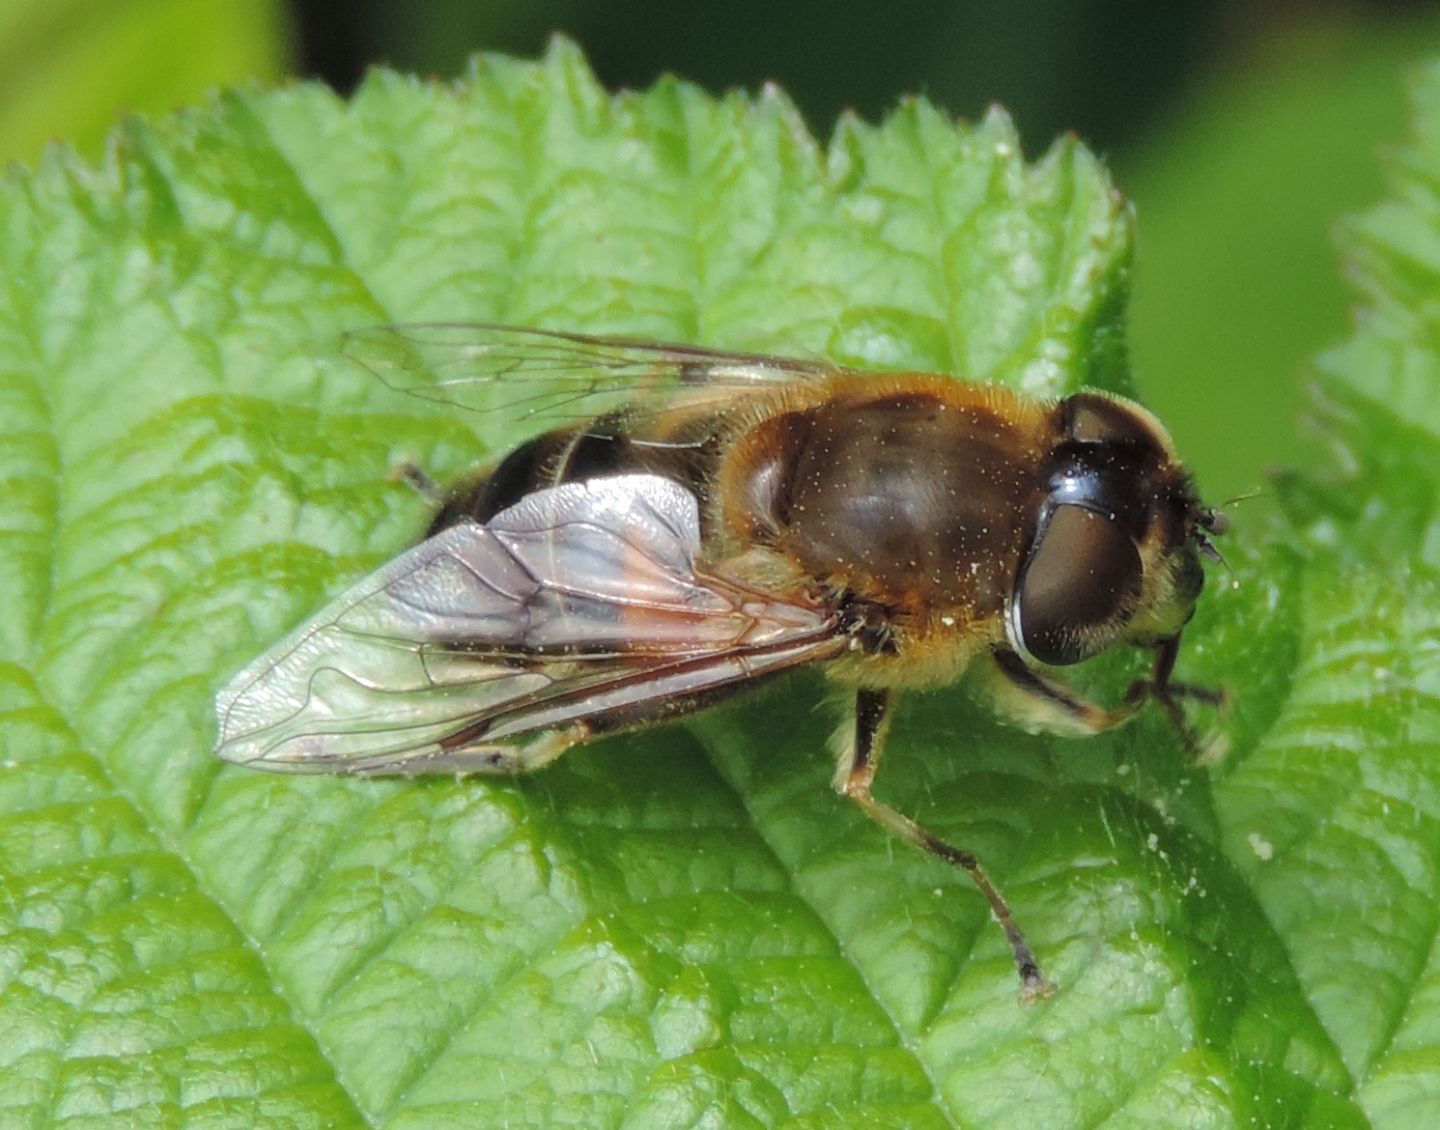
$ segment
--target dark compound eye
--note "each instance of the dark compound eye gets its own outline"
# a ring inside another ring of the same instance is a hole
[[[1020,643],[1036,660],[1061,666],[1087,659],[1108,645],[1122,614],[1133,604],[1141,589],[1142,565],[1138,550],[1130,537],[1106,516],[1077,505],[1056,505],[1041,530],[1018,579],[1012,612],[1012,625]]]

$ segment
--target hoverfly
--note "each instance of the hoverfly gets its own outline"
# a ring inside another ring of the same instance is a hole
[[[896,692],[948,684],[978,664],[993,703],[1025,728],[1077,735],[1108,731],[1153,698],[1188,741],[1180,697],[1219,701],[1215,693],[1171,681],[1180,639],[1205,580],[1200,560],[1227,521],[1201,502],[1162,425],[1137,403],[1091,390],[1056,400],[1030,399],[998,386],[924,373],[881,374],[793,359],[501,325],[432,324],[378,328],[349,336],[345,349],[393,385],[449,405],[572,416],[449,490],[425,539],[353,587],[238,674],[218,696],[219,757],[263,770],[379,774],[531,772],[588,739],[672,719],[803,664],[816,663],[855,695],[853,737],[839,761],[835,785],[889,831],[969,872],[1007,935],[1027,997],[1052,990],[1010,910],[972,852],[950,845],[871,794]],[[1153,670],[1110,709],[1085,700],[1050,673],[1123,643],[1153,651]]]

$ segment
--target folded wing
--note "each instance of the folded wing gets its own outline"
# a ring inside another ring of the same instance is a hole
[[[678,701],[815,659],[837,656],[848,645],[829,610],[768,595],[700,568],[698,510],[694,495],[669,480],[649,475],[627,475],[562,485],[533,494],[487,523],[455,526],[416,546],[361,582],[237,675],[217,698],[220,757],[257,768],[296,772],[404,773],[494,769],[496,749],[561,729],[605,730]]]

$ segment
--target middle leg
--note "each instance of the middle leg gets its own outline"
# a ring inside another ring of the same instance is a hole
[[[1004,898],[990,880],[973,852],[950,844],[901,813],[873,797],[871,790],[882,751],[883,738],[888,725],[891,701],[889,691],[865,689],[857,691],[854,741],[841,757],[835,781],[836,789],[853,800],[873,819],[890,832],[968,873],[989,903],[1010,944],[1022,985],[1022,1000],[1031,1001],[1051,994],[1056,986],[1045,977],[1030,946]]]

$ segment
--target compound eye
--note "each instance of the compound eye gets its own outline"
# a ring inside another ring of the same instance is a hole
[[[1096,654],[1110,644],[1141,589],[1142,562],[1132,539],[1106,516],[1076,505],[1057,505],[1042,528],[1019,577],[1012,609],[1012,627],[1023,649],[1042,662],[1057,665],[1073,664]]]

